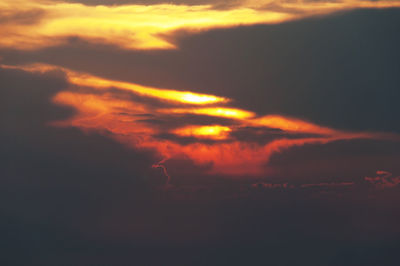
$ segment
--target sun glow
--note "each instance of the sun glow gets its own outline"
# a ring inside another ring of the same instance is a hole
[[[229,132],[233,130],[229,127],[217,125],[211,125],[209,126],[189,126],[172,131],[172,133],[177,135],[180,136],[188,137],[207,138],[218,140],[226,139],[229,135]]]
[[[256,115],[252,112],[248,111],[234,108],[218,107],[211,107],[207,108],[183,108],[167,109],[163,109],[159,111],[165,113],[188,114],[192,114],[203,115],[219,117],[235,119],[247,119],[255,116]]]

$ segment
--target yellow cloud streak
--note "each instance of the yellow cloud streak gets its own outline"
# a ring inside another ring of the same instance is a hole
[[[19,5],[9,0],[3,0],[2,8],[15,9],[40,9],[46,11],[46,16],[38,24],[30,25],[11,25],[0,30],[0,34],[7,37],[0,38],[0,46],[11,47],[22,49],[34,49],[56,45],[63,41],[63,37],[76,36],[91,41],[108,43],[128,49],[168,49],[175,48],[174,44],[169,42],[161,36],[179,29],[196,30],[203,30],[218,27],[229,27],[239,25],[246,25],[265,22],[274,23],[289,19],[291,15],[278,12],[261,11],[245,8],[230,10],[212,10],[210,5],[192,6],[166,4],[158,5],[86,6],[81,4],[63,3],[45,3],[37,1],[18,1]]]
[[[188,126],[174,130],[172,133],[179,136],[187,137],[208,138],[218,140],[222,140],[227,138],[229,134],[229,132],[233,130],[232,129],[228,127],[219,125],[211,125],[207,126]]]
[[[116,88],[122,90],[129,91],[143,96],[155,98],[165,101],[196,105],[202,105],[220,103],[225,103],[229,101],[229,99],[208,94],[204,94],[187,91],[182,91],[165,89],[149,87],[127,82],[111,80],[106,79],[87,74],[76,72],[65,68],[44,64],[30,64],[32,65],[18,66],[0,65],[2,68],[10,68],[21,69],[32,72],[40,72],[42,73],[53,70],[62,70],[65,74],[69,82],[74,85],[100,89]]]
[[[252,112],[240,109],[235,108],[219,107],[207,107],[205,108],[180,108],[170,109],[172,108],[164,109],[160,109],[159,112],[169,114],[173,113],[178,114],[188,114],[205,115],[225,118],[236,119],[240,120],[245,119],[247,119],[255,116],[256,115]]]
[[[371,8],[400,7],[400,2],[390,1],[358,1],[350,0],[339,2],[308,2],[262,1],[243,1],[234,8],[225,10],[212,9],[212,5],[198,5],[194,6],[166,4],[150,5],[96,6],[86,6],[82,4],[34,0],[0,0],[0,12],[12,12],[16,13],[28,10],[44,10],[44,16],[36,23],[5,24],[0,29],[0,47],[9,47],[19,49],[37,49],[61,44],[68,37],[75,36],[96,43],[104,43],[118,46],[125,49],[175,49],[176,45],[164,37],[178,30],[200,31],[224,27],[233,27],[241,25],[266,24],[277,23],[312,15],[321,14],[342,10],[367,7]]]
[[[71,72],[68,73],[69,81],[73,84],[83,86],[98,88],[109,88],[113,87],[118,88],[124,90],[131,91],[140,95],[156,98],[162,100],[178,102],[188,104],[192,104],[199,105],[216,103],[227,102],[228,99],[212,95],[196,93],[188,91],[182,91],[163,89],[148,87],[126,82],[110,80],[88,75],[81,75],[77,73]]]

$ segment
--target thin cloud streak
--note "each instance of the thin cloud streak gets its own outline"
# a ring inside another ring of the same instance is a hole
[[[375,177],[365,177],[364,179],[378,189],[382,189],[391,188],[398,186],[400,183],[400,176],[395,176],[394,177],[392,173],[386,171],[378,170]]]

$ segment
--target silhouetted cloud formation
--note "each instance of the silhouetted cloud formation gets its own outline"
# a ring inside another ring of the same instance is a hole
[[[35,262],[45,265],[68,263],[78,265],[106,263],[110,264],[129,265],[133,263],[177,265],[182,264],[201,265],[205,262],[212,265],[228,263],[232,265],[253,264],[268,262],[280,265],[299,262],[309,265],[352,265],[356,262],[365,265],[373,265],[382,261],[387,265],[396,265],[397,257],[396,253],[399,216],[398,207],[399,200],[397,187],[384,192],[361,189],[359,181],[356,189],[345,186],[331,186],[321,189],[305,188],[289,183],[261,183],[261,188],[252,186],[251,180],[229,181],[215,177],[199,186],[199,179],[190,181],[190,176],[176,176],[175,184],[183,183],[168,190],[155,191],[152,182],[164,183],[162,173],[147,167],[155,158],[151,152],[135,151],[96,134],[84,134],[74,129],[61,129],[47,126],[46,122],[70,116],[72,111],[49,103],[50,97],[68,85],[61,72],[53,72],[39,75],[16,70],[0,70],[1,84],[1,171],[2,247],[6,254],[4,264],[19,265]],[[191,175],[193,168],[185,158],[168,162],[173,175],[175,170],[186,166],[185,175]],[[393,240],[381,242],[381,238]]]

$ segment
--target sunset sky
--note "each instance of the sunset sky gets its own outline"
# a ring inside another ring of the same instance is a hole
[[[400,221],[400,1],[312,0],[0,0],[0,180],[1,210],[0,233],[5,265],[301,265],[399,265]]]

